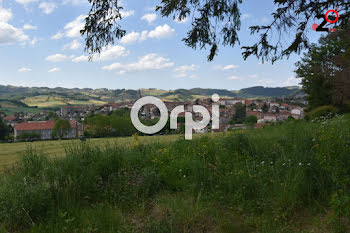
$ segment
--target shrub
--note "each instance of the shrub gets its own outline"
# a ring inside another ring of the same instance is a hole
[[[37,132],[23,132],[17,137],[22,140],[29,139],[40,139],[41,137],[41,133]]]
[[[308,120],[317,120],[333,118],[336,114],[338,111],[339,110],[335,107],[330,105],[328,105],[324,106],[318,107],[307,113],[306,118]]]
[[[252,116],[247,116],[245,119],[244,124],[253,125],[257,123],[258,119],[256,116],[250,115]]]
[[[253,224],[258,232],[293,232],[296,214],[331,208],[335,219],[343,221],[350,216],[348,209],[350,197],[350,159],[350,127],[345,127],[350,121],[349,117],[338,117],[324,122],[289,121],[262,129],[238,130],[213,137],[202,136],[190,141],[180,140],[165,144],[153,143],[143,145],[136,135],[133,142],[127,147],[107,144],[101,147],[82,142],[66,146],[66,157],[55,159],[48,159],[29,148],[14,171],[4,174],[0,180],[0,222],[15,231],[24,232],[29,229],[33,232],[113,232],[130,232],[196,232],[193,228],[198,228],[202,232],[225,232],[218,226],[212,228],[213,224],[220,224],[212,215],[214,211],[220,218],[225,219],[225,229],[229,232],[236,228],[230,220],[233,212],[254,220]],[[157,198],[165,194],[170,196],[162,199]],[[111,224],[111,219],[116,221],[115,225]],[[89,214],[81,214],[83,210]],[[116,214],[110,214],[115,210]]]

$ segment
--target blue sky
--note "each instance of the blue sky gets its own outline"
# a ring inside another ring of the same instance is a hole
[[[177,22],[170,18],[162,18],[154,9],[159,1],[153,0],[126,0],[122,2],[124,8],[122,25],[127,31],[127,36],[120,41],[116,41],[115,45],[106,49],[101,55],[92,62],[86,61],[87,56],[84,52],[84,39],[78,35],[83,23],[84,16],[89,10],[88,0],[0,0],[0,56],[1,66],[0,85],[8,85],[27,86],[108,88],[110,89],[125,88],[129,89],[148,88],[170,89],[199,87],[204,88],[220,88],[234,90],[257,85],[273,87],[295,85],[300,81],[294,78],[294,64],[299,58],[298,54],[291,56],[289,60],[279,61],[273,65],[269,63],[261,64],[254,56],[245,61],[242,58],[240,46],[249,45],[256,40],[247,30],[248,26],[269,22],[274,5],[272,0],[250,0],[242,5],[242,26],[239,34],[241,45],[234,48],[230,47],[220,47],[219,56],[212,62],[207,62],[208,51],[202,50],[193,50],[185,46],[181,40],[185,35],[190,26],[190,19],[183,22]],[[311,41],[316,41],[319,35],[311,32]]]

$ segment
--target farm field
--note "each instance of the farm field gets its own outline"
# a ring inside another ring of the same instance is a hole
[[[61,96],[47,95],[39,95],[41,96],[29,97],[26,98],[22,101],[29,106],[36,106],[39,108],[50,108],[64,106],[69,104],[72,105],[102,105],[108,102],[92,99],[88,96],[85,96],[86,100],[76,100],[68,98],[65,98]]]
[[[17,112],[28,112],[36,114],[40,113],[42,110],[35,108],[31,108],[24,105],[21,105],[12,101],[4,100],[0,100],[0,110],[8,115],[12,115]]]

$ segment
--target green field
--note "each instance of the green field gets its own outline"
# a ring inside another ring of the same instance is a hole
[[[29,106],[36,106],[39,108],[52,108],[59,107],[67,105],[102,105],[107,103],[107,102],[90,98],[89,96],[83,97],[87,99],[85,100],[75,100],[71,98],[66,98],[61,96],[53,95],[40,95],[38,96],[25,98],[25,99],[21,101]]]
[[[77,144],[81,143],[79,139],[75,140],[53,141],[24,142],[8,143],[0,143],[0,172],[7,168],[9,168],[16,163],[19,159],[21,154],[25,152],[28,148],[32,148],[44,154],[52,157],[61,156],[65,154],[65,147],[69,146],[73,144]],[[88,139],[87,143],[91,144],[104,146],[106,144],[116,144],[124,146],[128,146],[132,145],[133,141],[133,137],[123,137],[121,138],[106,138]],[[165,135],[163,136],[149,136],[139,137],[139,141],[143,143],[166,143],[171,142],[184,137],[179,135]]]
[[[2,144],[2,162],[10,165],[18,161],[15,169],[3,171],[0,177],[0,232],[20,233],[60,233],[64,232],[89,233],[245,233],[325,233],[332,232],[337,233],[350,232],[350,126],[350,115],[328,119],[324,117],[312,122],[300,120],[291,120],[259,129],[238,130],[221,134],[205,134],[186,142],[181,135],[148,137],[135,137],[111,139],[94,139],[83,143],[79,141],[65,141],[37,142],[29,144],[34,150],[26,148],[27,143]],[[13,155],[26,151],[21,157]]]
[[[4,100],[0,100],[0,111],[4,112],[8,115],[14,115],[14,113],[21,112],[28,112],[36,114],[40,113],[42,111],[41,109],[33,108],[29,107],[24,105],[24,106],[18,104],[12,101]]]

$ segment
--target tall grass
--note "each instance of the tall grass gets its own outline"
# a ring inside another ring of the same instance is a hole
[[[216,137],[201,137],[191,141],[180,139],[174,142],[164,143],[143,144],[135,137],[134,142],[128,147],[116,144],[107,144],[102,147],[93,146],[86,142],[65,147],[66,157],[51,159],[29,148],[23,156],[16,169],[3,175],[0,182],[0,224],[4,231],[17,232],[267,232],[321,232],[317,218],[307,218],[307,227],[303,222],[308,215],[331,221],[321,221],[328,231],[347,232],[350,198],[350,134],[350,117],[340,117],[336,119],[317,122],[292,121],[258,130],[235,131]]]

